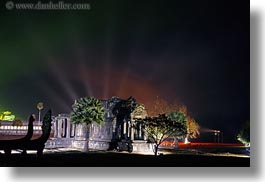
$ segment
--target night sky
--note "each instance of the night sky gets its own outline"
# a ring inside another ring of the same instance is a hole
[[[52,107],[54,114],[70,112],[74,99],[85,96],[92,96],[102,99],[106,99],[115,96],[126,98],[133,96],[140,102],[147,105],[157,96],[166,99],[169,103],[176,100],[180,103],[185,104],[192,115],[202,127],[224,131],[225,140],[233,141],[242,124],[250,119],[250,99],[249,2],[244,0],[224,1],[188,0],[182,1],[160,0],[131,0],[125,1],[105,0],[73,1],[76,2],[89,2],[92,10],[66,11],[39,11],[5,10],[5,2],[1,1],[0,26],[0,57],[1,63],[0,70],[0,110],[10,110],[19,117],[25,118],[32,112],[37,113],[36,104],[40,101],[44,102],[46,108]]]

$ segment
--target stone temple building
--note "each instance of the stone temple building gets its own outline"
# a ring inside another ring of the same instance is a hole
[[[61,147],[74,148],[80,149],[84,151],[91,150],[116,150],[134,152],[139,152],[146,153],[153,152],[153,147],[151,143],[147,143],[147,138],[146,134],[141,125],[135,125],[135,120],[140,118],[144,118],[147,116],[147,112],[143,104],[137,103],[135,99],[131,97],[127,99],[122,99],[117,97],[113,97],[107,100],[102,100],[102,103],[105,109],[105,121],[104,125],[99,125],[95,123],[88,127],[85,125],[76,125],[71,123],[69,114],[60,114],[53,118],[53,122],[52,137],[48,140],[46,144],[46,148],[57,148]]]

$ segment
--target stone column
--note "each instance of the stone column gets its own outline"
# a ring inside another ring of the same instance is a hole
[[[75,124],[72,124],[70,121],[70,126],[71,128],[70,133],[70,137],[75,137]]]
[[[58,130],[57,132],[58,126],[58,122],[57,118],[55,118],[54,127],[54,138],[57,138],[58,136]]]
[[[127,134],[127,138],[130,138],[131,134],[131,122],[129,120],[127,123],[127,129],[128,133]]]
[[[126,132],[127,126],[126,125],[126,121],[123,120],[122,126],[121,129],[121,139],[126,139],[127,133]]]
[[[58,123],[57,127],[58,131],[58,136],[57,134],[58,138],[62,138],[62,119],[60,119],[62,118],[58,119]]]
[[[67,131],[66,130],[67,134],[66,132],[66,138],[70,138],[71,129],[71,125],[70,120],[71,119],[65,118],[67,122],[66,121],[67,125],[66,123]]]
[[[134,120],[132,120],[131,123],[131,128],[130,126],[131,134],[130,132],[131,136],[131,139],[133,142],[134,138],[134,130],[133,123],[134,125]]]
[[[62,118],[61,122],[62,120],[62,134],[63,136],[61,137],[65,138],[66,134],[66,129],[65,131],[66,127],[66,123],[67,124],[65,120],[65,118]]]
[[[146,131],[144,131],[144,140],[146,141],[148,137],[148,135]]]
[[[139,137],[141,140],[142,136],[142,127],[140,122],[139,127]]]

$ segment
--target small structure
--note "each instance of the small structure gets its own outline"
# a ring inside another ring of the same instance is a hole
[[[147,117],[147,112],[143,104],[137,103],[135,99],[131,97],[127,99],[122,99],[117,97],[113,97],[107,100],[102,100],[102,103],[105,109],[105,121],[104,125],[99,125],[95,123],[88,127],[84,124],[75,125],[71,123],[69,114],[60,114],[54,118],[53,131],[53,137],[46,143],[46,148],[57,148],[61,147],[74,148],[82,149],[83,151],[92,150],[111,150],[115,149],[120,150],[125,150],[131,152],[148,152],[152,153],[153,149],[151,144],[147,142],[147,137],[141,125],[136,126],[134,122],[136,119],[143,118]]]

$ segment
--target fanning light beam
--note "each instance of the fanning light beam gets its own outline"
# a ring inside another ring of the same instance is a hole
[[[67,79],[64,73],[60,67],[55,64],[55,60],[51,59],[50,58],[48,62],[49,66],[50,70],[51,70],[55,77],[56,78],[58,79],[58,83],[62,86],[71,99],[73,101],[77,99],[78,97],[78,96],[75,92],[73,88]]]

